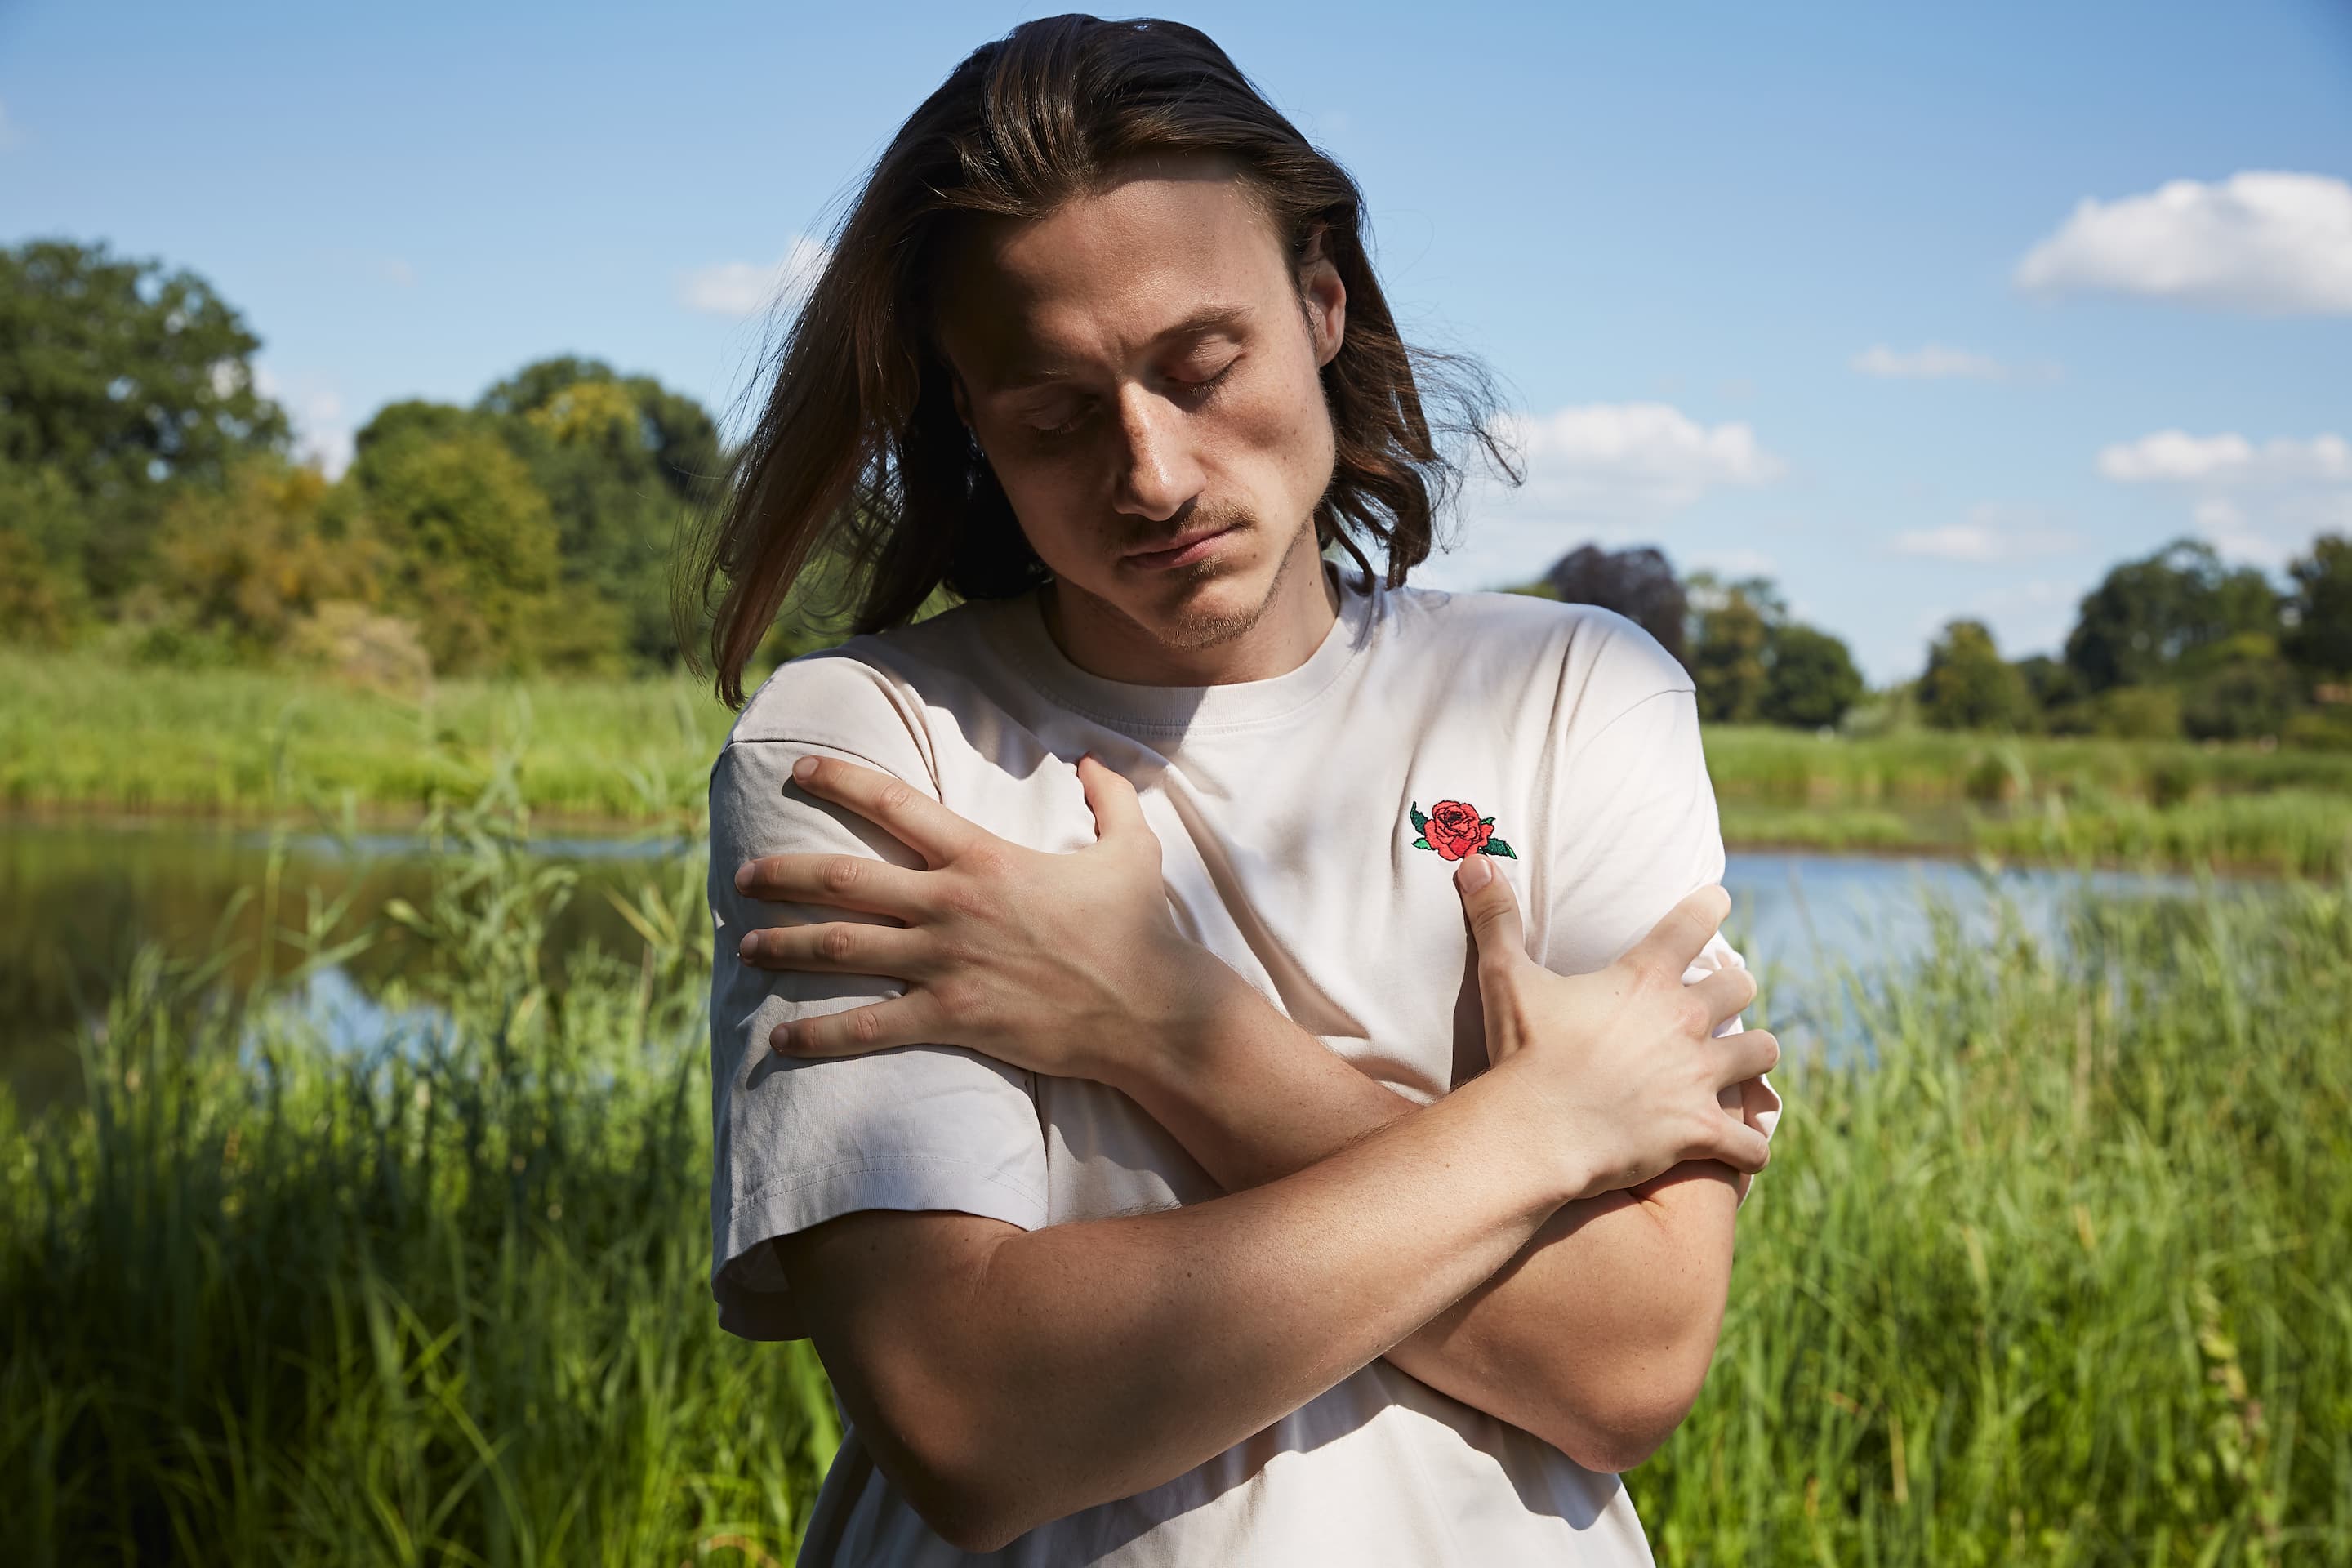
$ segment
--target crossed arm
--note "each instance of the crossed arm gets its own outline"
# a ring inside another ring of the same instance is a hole
[[[1729,1284],[1735,1213],[1744,1179],[1717,1161],[1686,1163],[1643,1184],[1563,1205],[1500,1269],[1386,1352],[1388,1361],[1433,1387],[1543,1438],[1591,1469],[1622,1470],[1639,1464],[1667,1438],[1696,1397],[1713,1354]],[[1422,1108],[1360,1072],[1235,977],[1190,1054],[1171,1058],[1171,1070],[1122,1086],[1229,1192],[1276,1180],[1318,1162]],[[1737,1114],[1740,1090],[1725,1090],[1725,1107]]]
[[[793,1024],[789,1054],[841,1055],[912,1041],[956,1042],[1039,1070],[1097,1078],[1125,1090],[1181,1141],[1230,1195],[1179,1211],[1033,1232],[963,1215],[855,1213],[778,1240],[775,1249],[854,1417],[919,1508],[928,1479],[935,1528],[978,1515],[971,1542],[1034,1521],[1154,1485],[1238,1440],[1378,1354],[1450,1395],[1538,1435],[1592,1468],[1625,1468],[1648,1455],[1688,1408],[1710,1360],[1728,1277],[1735,1190],[1729,1167],[1686,1154],[1644,1165],[1654,1179],[1574,1183],[1528,1211],[1524,1200],[1559,1151],[1526,1139],[1528,1076],[1497,1068],[1424,1109],[1373,1081],[1294,1024],[1203,949],[1171,960],[1166,945],[1105,954],[1100,935],[1164,917],[1155,843],[1137,817],[1087,853],[1026,857],[992,907],[978,883],[954,883],[861,857],[781,856],[748,870],[747,893],[883,913],[917,926],[949,904],[963,907],[965,929],[799,924],[754,931],[743,955],[761,966],[900,974],[924,984],[898,1000]],[[977,830],[873,770],[830,763],[802,787],[853,807],[940,868],[959,855],[948,838]],[[1208,1002],[1138,1042],[1135,1014],[1087,993],[1096,976],[1146,974],[1172,963]],[[1055,1053],[1072,1039],[1125,1038],[1117,1069]],[[1738,1089],[1714,1079],[1706,1120],[1738,1125]],[[1663,1037],[1654,1014],[1607,1037],[1622,1046]],[[1035,911],[1083,911],[1066,930],[1034,931]],[[974,974],[999,985],[1005,1006],[975,1001]],[[1654,968],[1682,1005],[1681,962]],[[1506,1124],[1499,1139],[1462,1131],[1479,1119]],[[1006,1024],[992,1033],[973,1022],[993,1010]]]

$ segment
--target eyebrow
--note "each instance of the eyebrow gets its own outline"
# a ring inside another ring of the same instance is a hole
[[[1245,303],[1207,306],[1160,332],[1150,342],[1155,347],[1173,342],[1238,331],[1255,316],[1255,309]],[[992,384],[989,391],[997,395],[1056,384],[1068,378],[1062,371],[1049,365],[1034,363],[1014,367],[1004,378]]]

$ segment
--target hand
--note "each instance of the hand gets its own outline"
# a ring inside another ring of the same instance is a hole
[[[1770,1069],[1780,1058],[1777,1040],[1760,1029],[1717,1038],[1712,1032],[1753,1001],[1756,983],[1743,968],[1725,968],[1686,986],[1682,977],[1728,913],[1731,901],[1720,887],[1703,888],[1685,899],[1623,957],[1599,973],[1568,977],[1554,973],[1527,955],[1520,912],[1508,881],[1475,855],[1465,858],[1454,876],[1473,931],[1490,1064],[1518,1076],[1548,1123],[1547,1142],[1570,1162],[1576,1198],[1637,1185],[1687,1160],[1717,1160],[1746,1175],[1762,1169],[1769,1154],[1766,1136],[1744,1113],[1740,1086]],[[1483,871],[1480,886],[1464,885]]]
[[[910,988],[898,997],[778,1026],[770,1044],[788,1057],[836,1057],[923,1042],[965,1046],[1026,1070],[1114,1083],[1209,991],[1222,962],[1178,931],[1163,886],[1160,846],[1129,781],[1088,754],[1077,773],[1096,820],[1097,842],[1072,854],[1040,852],[994,836],[888,773],[834,758],[803,758],[793,775],[803,790],[856,811],[914,849],[928,864],[921,871],[861,855],[776,855],[746,862],[736,873],[737,889],[756,899],[836,906],[888,917],[898,925],[848,921],[790,924],[747,932],[739,952],[754,968],[877,974],[905,979]]]

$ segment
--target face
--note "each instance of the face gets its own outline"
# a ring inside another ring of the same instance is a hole
[[[1312,514],[1333,473],[1334,439],[1318,372],[1339,349],[1345,289],[1318,248],[1296,266],[1271,221],[1240,182],[1213,165],[1159,163],[1036,220],[992,222],[975,230],[949,265],[940,337],[957,383],[958,403],[1033,547],[1054,575],[1049,606],[1068,643],[1090,643],[1102,662],[1132,665],[1153,651],[1200,655],[1248,637],[1268,619],[1325,605]]]

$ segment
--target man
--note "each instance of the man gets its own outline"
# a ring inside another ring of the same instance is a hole
[[[751,1338],[813,1337],[850,1422],[802,1549],[803,1563],[1470,1564],[1648,1561],[1620,1471],[1660,1443],[1696,1395],[1725,1305],[1735,1209],[1775,1116],[1770,1036],[1736,1028],[1754,987],[1720,936],[1722,853],[1687,676],[1630,621],[1589,607],[1405,587],[1450,478],[1438,366],[1401,343],[1364,253],[1356,191],[1193,29],[1062,16],[1028,24],[965,61],[884,153],[799,316],[705,556],[721,691],[730,696],[778,605],[826,534],[856,564],[861,636],[783,667],[749,701],[712,773],[715,1291],[724,1325]],[[1475,380],[1454,378],[1455,432],[1485,428]],[[966,603],[902,625],[943,582]]]

